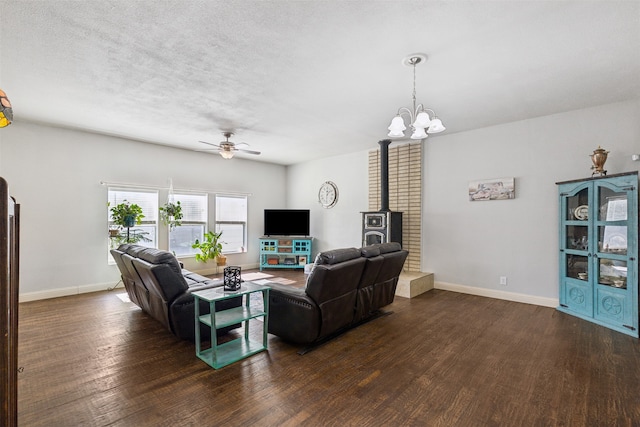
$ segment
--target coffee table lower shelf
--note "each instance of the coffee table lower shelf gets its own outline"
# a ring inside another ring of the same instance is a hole
[[[222,344],[218,345],[215,353],[212,348],[201,351],[197,356],[203,361],[213,368],[218,369],[257,353],[267,350],[267,347],[261,343],[242,337]]]

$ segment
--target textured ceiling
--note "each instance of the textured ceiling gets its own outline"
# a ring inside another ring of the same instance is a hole
[[[399,107],[411,105],[413,71],[401,64],[402,57],[415,52],[425,52],[430,58],[417,68],[417,99],[437,112],[450,133],[640,97],[640,1],[130,1],[25,1],[1,0],[0,84],[12,101],[16,121],[41,122],[196,150],[204,147],[197,140],[220,142],[223,129],[237,132],[231,141],[247,143],[262,156],[238,156],[262,161],[290,164],[325,156],[375,148]],[[438,134],[425,141],[437,144]]]

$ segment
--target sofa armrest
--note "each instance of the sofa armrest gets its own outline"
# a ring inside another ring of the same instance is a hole
[[[290,286],[274,283],[269,283],[270,290],[269,295],[269,325],[268,332],[278,336],[287,341],[303,344],[310,343],[317,339],[319,335],[321,318],[319,309],[317,305],[306,293],[304,289],[294,288]]]
[[[283,294],[290,295],[302,298],[309,298],[304,288],[299,288],[288,285],[284,285],[280,283],[273,282],[269,282],[264,285],[267,286],[272,290],[270,292],[282,293]],[[313,301],[311,302],[315,305]]]

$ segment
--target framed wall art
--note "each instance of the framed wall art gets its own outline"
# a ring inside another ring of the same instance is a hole
[[[501,178],[470,181],[468,192],[470,201],[506,200],[515,198],[515,179],[512,177],[508,178]]]

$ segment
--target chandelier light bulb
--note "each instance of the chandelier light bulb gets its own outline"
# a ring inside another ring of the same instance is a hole
[[[434,118],[431,122],[431,124],[427,132],[431,134],[435,133],[439,133],[445,130],[446,130],[440,119],[436,118]]]
[[[413,122],[413,127],[416,128],[426,128],[430,126],[431,121],[428,114],[427,113],[423,111],[418,114],[414,123]]]
[[[400,131],[395,131],[393,130],[388,133],[389,138],[390,137],[395,138],[404,137],[404,132]]]
[[[388,136],[393,137],[403,137],[404,135],[404,130],[406,130],[406,127],[403,120],[401,116],[397,116],[392,119],[390,126],[388,128],[389,132]]]
[[[415,140],[419,140],[424,139],[428,137],[427,133],[425,132],[425,128],[417,127],[416,126],[414,133],[412,134],[410,138]]]

